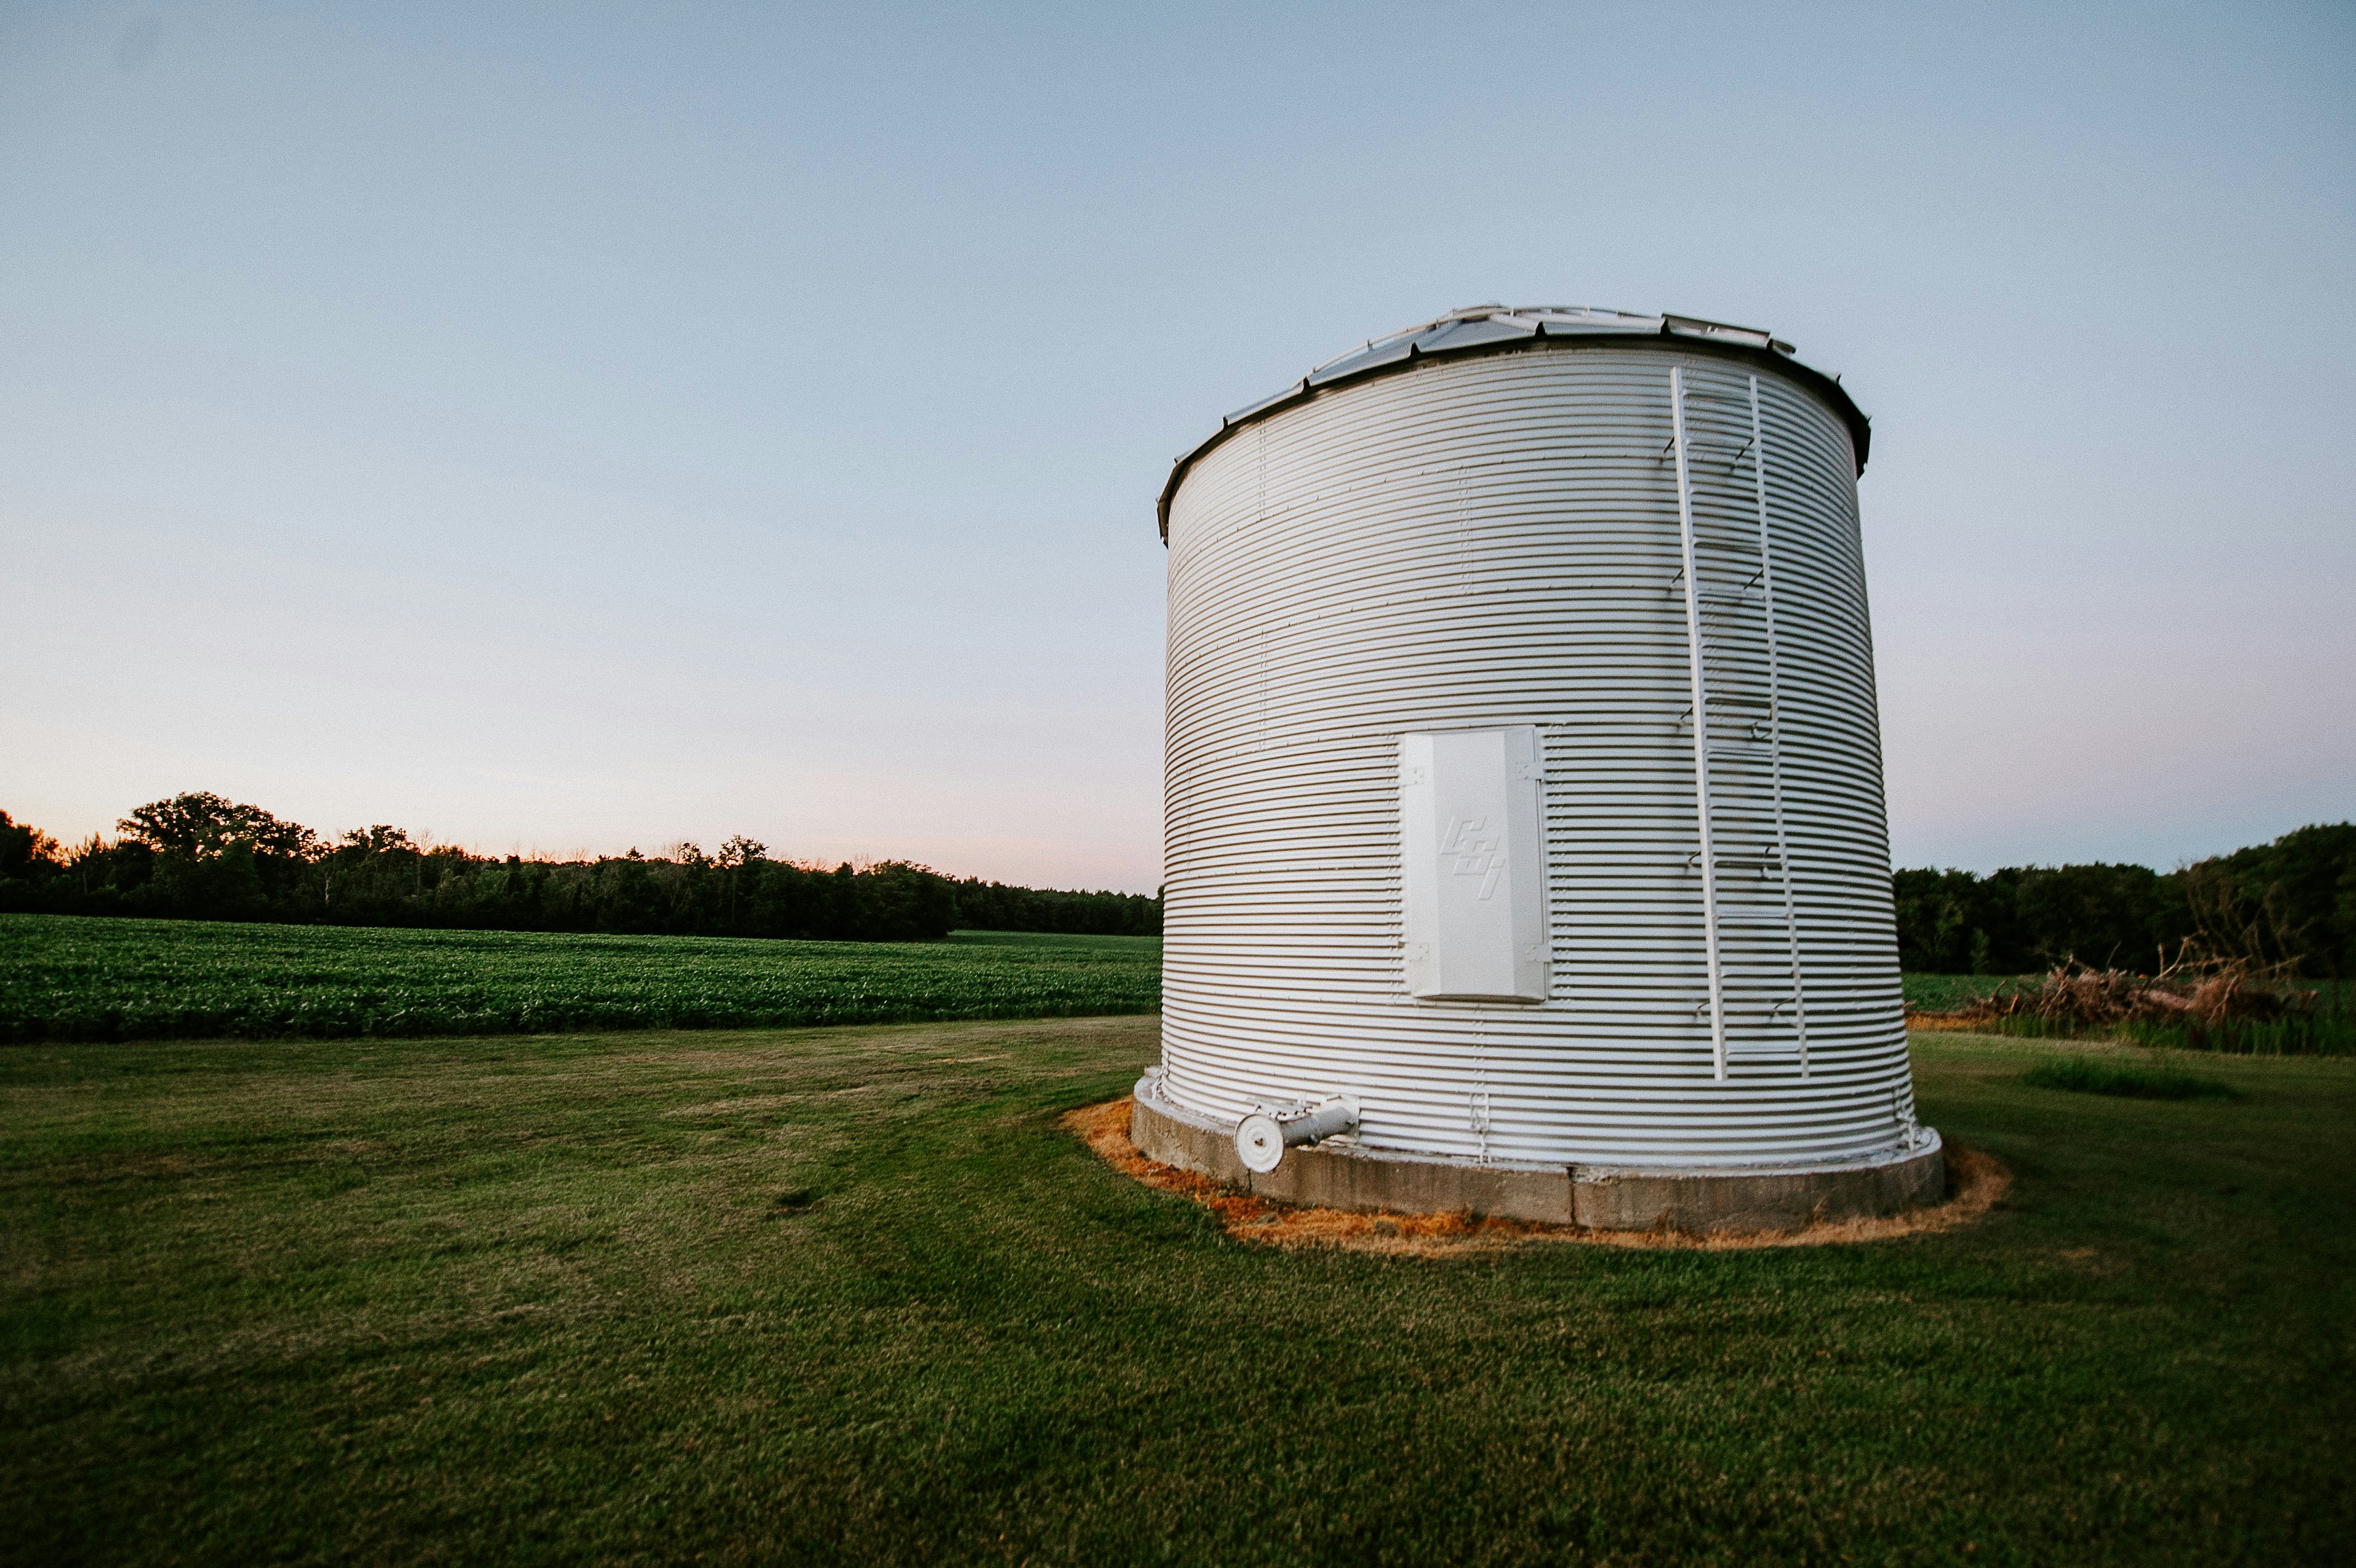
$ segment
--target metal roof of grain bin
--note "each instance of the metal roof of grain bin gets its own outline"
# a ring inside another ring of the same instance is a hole
[[[1170,503],[1191,465],[1241,427],[1325,392],[1368,378],[1397,372],[1430,358],[1591,345],[1597,339],[1649,335],[1680,338],[1681,346],[1773,361],[1781,372],[1808,385],[1829,402],[1851,432],[1858,476],[1864,472],[1870,443],[1870,424],[1837,380],[1796,360],[1794,346],[1764,330],[1672,314],[1648,315],[1588,306],[1546,306],[1512,307],[1487,303],[1463,308],[1376,339],[1317,366],[1297,382],[1226,415],[1218,429],[1176,459],[1156,505],[1162,533],[1166,541]]]

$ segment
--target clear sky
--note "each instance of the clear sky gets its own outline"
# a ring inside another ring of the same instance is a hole
[[[2186,859],[2356,813],[2356,7],[2318,5],[941,7],[222,3],[74,6],[0,6],[0,807],[70,837],[176,790],[209,788],[328,831],[384,821],[492,851],[614,851],[745,832],[792,856],[898,855],[1009,880],[1151,890],[1158,878],[1162,564],[1151,504],[1173,456],[1237,407],[1365,338],[1483,299],[1671,310],[1770,328],[1846,382],[1877,423],[1864,503],[1896,859],[1902,865]]]

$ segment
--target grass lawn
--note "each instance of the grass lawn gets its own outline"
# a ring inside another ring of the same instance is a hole
[[[466,931],[0,915],[0,1040],[464,1035],[647,1027],[723,1027],[1144,1013],[1159,1008],[1161,939],[959,931],[945,943],[901,944],[784,941],[747,939]]]
[[[1121,1093],[1156,1048],[1148,1017],[809,1030],[388,1040],[27,1045],[0,1053],[5,1420],[0,1436],[0,1561],[1427,1562],[2322,1563],[2356,1559],[2351,1462],[2356,1062],[2200,1058],[2239,1099],[2170,1102],[2030,1088],[2025,1071],[2088,1048],[1953,1035],[1917,1037],[1925,1120],[2009,1163],[2018,1181],[1995,1214],[1956,1232],[1866,1246],[1707,1253],[1548,1246],[1442,1260],[1276,1251],[1226,1239],[1204,1210],[1121,1179],[1054,1125],[1060,1110]]]

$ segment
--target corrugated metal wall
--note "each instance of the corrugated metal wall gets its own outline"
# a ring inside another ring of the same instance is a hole
[[[1871,651],[1848,428],[1814,393],[1773,371],[1658,341],[1565,346],[1418,365],[1267,416],[1197,458],[1170,506],[1164,1090],[1179,1105],[1232,1122],[1258,1103],[1349,1092],[1361,1102],[1360,1142],[1383,1149],[1512,1162],[1704,1165],[1855,1157],[1902,1141],[1913,1119],[1893,929]],[[1527,723],[1542,730],[1551,996],[1542,1004],[1429,1003],[1407,994],[1401,942],[1398,737],[1404,731]],[[1717,1078],[1710,1028],[1669,370],[1682,367],[1697,558],[1708,624],[1712,760],[1729,1070]],[[1780,674],[1782,794],[1800,943],[1806,1045],[1804,1063],[1762,732],[1767,659],[1754,571],[1760,552],[1751,443],[1753,376],[1763,425]]]

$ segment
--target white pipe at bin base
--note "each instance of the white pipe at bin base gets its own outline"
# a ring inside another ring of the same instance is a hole
[[[1246,1116],[1236,1128],[1235,1145],[1243,1165],[1256,1175],[1275,1171],[1287,1147],[1315,1143],[1355,1127],[1359,1118],[1355,1103],[1338,1098],[1296,1112],[1272,1114],[1263,1112]]]

